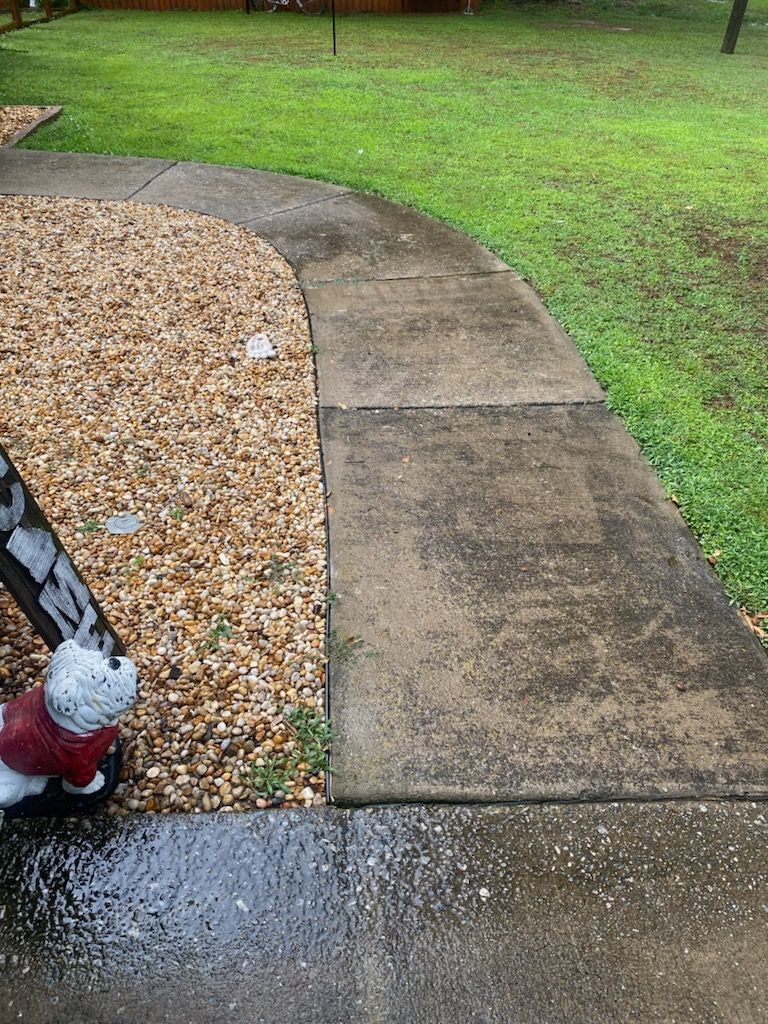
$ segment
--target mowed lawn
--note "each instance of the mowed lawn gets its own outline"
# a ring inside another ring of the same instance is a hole
[[[573,337],[697,536],[733,599],[755,611],[768,606],[768,0],[751,0],[736,55],[718,54],[730,4],[713,0],[630,0],[610,4],[546,3],[486,8],[479,17],[339,18],[339,57],[330,56],[330,19],[272,15],[92,11],[0,37],[0,103],[63,103],[64,115],[29,141],[29,147],[154,156],[251,166],[327,179],[413,205],[474,235],[528,278]]]

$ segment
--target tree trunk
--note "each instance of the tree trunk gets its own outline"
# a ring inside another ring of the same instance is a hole
[[[733,54],[742,24],[748,1],[749,0],[734,0],[729,20],[721,50],[722,53]]]

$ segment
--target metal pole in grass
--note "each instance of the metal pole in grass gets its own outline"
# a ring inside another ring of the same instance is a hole
[[[730,54],[734,53],[747,5],[748,0],[734,0],[727,28],[721,49],[721,53]]]
[[[332,8],[332,24],[333,46],[333,55],[336,56],[337,54],[336,39],[336,21],[335,0],[332,0],[331,6]]]

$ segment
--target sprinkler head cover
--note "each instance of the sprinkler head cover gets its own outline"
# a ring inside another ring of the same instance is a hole
[[[105,524],[106,528],[109,533],[114,535],[129,534],[137,531],[140,527],[141,523],[138,517],[132,514],[118,516],[113,516],[108,519]]]

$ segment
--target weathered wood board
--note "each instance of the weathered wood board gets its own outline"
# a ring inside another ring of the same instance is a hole
[[[82,647],[101,651],[105,657],[125,654],[124,645],[108,622],[99,606],[3,448],[0,445],[0,579],[52,651],[65,639],[73,639]]]

